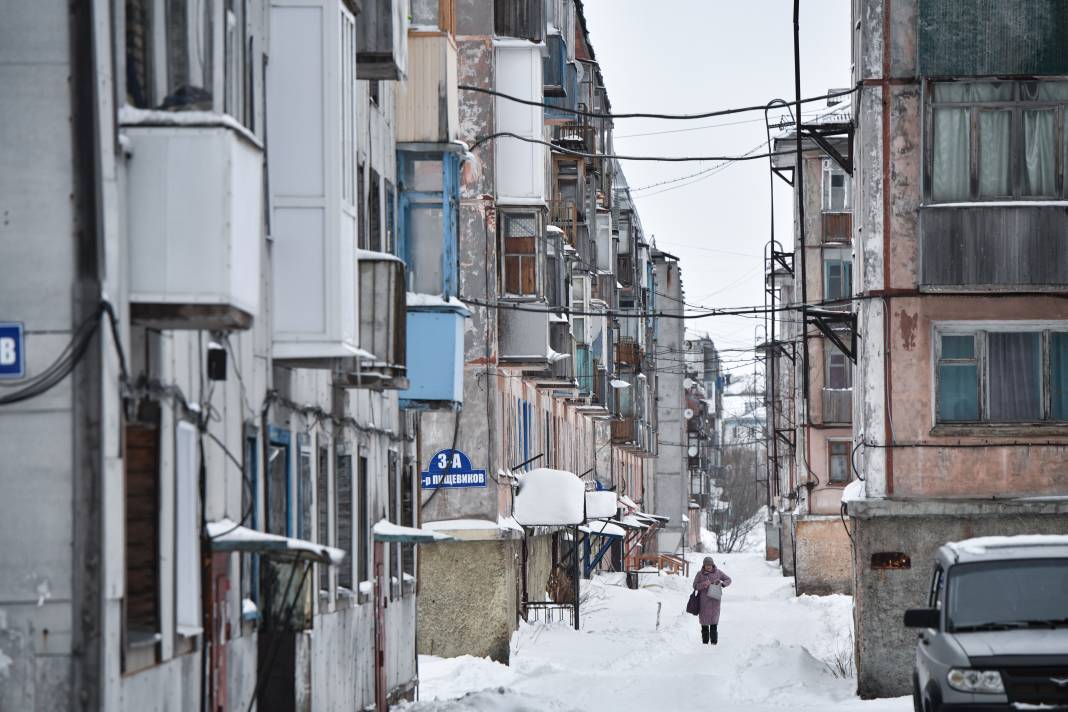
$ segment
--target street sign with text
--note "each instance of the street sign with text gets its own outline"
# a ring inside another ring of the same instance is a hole
[[[23,325],[19,323],[0,323],[0,378],[7,379],[15,379],[24,378],[25,372]]]
[[[458,450],[446,449],[438,452],[432,457],[427,470],[420,472],[422,489],[477,487],[486,487],[486,471],[474,469],[467,455]]]

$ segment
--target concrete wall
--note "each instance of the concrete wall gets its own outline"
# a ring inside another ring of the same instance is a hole
[[[783,575],[788,577],[795,575],[795,519],[793,515],[787,514],[781,515],[780,538],[780,558]]]
[[[419,653],[450,657],[465,654],[490,658],[505,663],[509,661],[509,642],[517,621],[517,590],[520,543],[517,539],[441,543],[425,547],[421,553],[419,574],[422,581],[418,609]]]
[[[1026,534],[1062,534],[1068,530],[1068,505],[1061,503],[1032,504],[1028,505],[990,502],[964,502],[958,500],[907,505],[890,502],[851,503],[856,541],[853,564],[856,596],[854,612],[858,693],[863,697],[893,697],[911,693],[911,674],[916,642],[915,632],[902,626],[902,617],[906,608],[925,606],[933,568],[934,552],[944,543],[979,536]],[[871,554],[888,551],[905,552],[911,559],[911,568],[895,570],[872,570]]]
[[[688,440],[686,421],[682,416],[686,405],[686,391],[682,384],[686,376],[680,364],[684,354],[685,322],[680,319],[664,319],[659,323],[656,344],[657,356],[656,361],[658,390],[656,403],[658,428],[660,443],[653,486],[656,513],[671,519],[658,534],[656,544],[659,551],[669,552],[680,551],[683,545],[685,533],[681,517],[688,512],[690,486],[686,444]],[[654,274],[656,290],[663,296],[657,299],[658,308],[667,313],[681,313],[684,294],[679,267],[675,260],[654,256]]]
[[[850,525],[837,516],[823,517],[809,515],[795,519],[796,544],[796,590],[798,594],[823,595],[837,593],[852,594],[852,545],[846,529]]]

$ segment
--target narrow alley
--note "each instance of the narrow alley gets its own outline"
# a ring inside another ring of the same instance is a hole
[[[406,712],[570,712],[579,710],[648,711],[728,710],[746,712],[789,709],[798,712],[904,712],[912,708],[909,697],[864,701],[857,699],[852,671],[852,598],[844,595],[794,597],[792,578],[784,578],[776,562],[764,562],[762,542],[750,542],[743,553],[715,555],[718,564],[734,579],[724,594],[719,646],[702,646],[696,618],[684,612],[691,579],[670,575],[650,576],[636,592],[625,587],[622,573],[596,575],[584,588],[582,631],[575,631],[566,623],[522,625],[512,639],[511,665],[506,666],[488,659],[469,656],[450,658],[419,656],[421,701],[401,707]],[[705,554],[688,554],[692,574]]]

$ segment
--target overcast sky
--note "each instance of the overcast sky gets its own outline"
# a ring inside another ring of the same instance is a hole
[[[791,0],[583,0],[592,44],[603,74],[614,112],[694,113],[733,107],[763,104],[773,98],[794,98]],[[655,235],[657,246],[680,257],[686,301],[713,308],[763,304],[762,253],[769,236],[768,159],[735,163],[704,178],[635,192],[645,235]],[[766,139],[762,112],[688,121],[625,119],[615,121],[616,153],[636,155],[737,155],[753,149]],[[801,3],[800,26],[802,93],[805,98],[850,85],[850,13],[848,0],[805,0]],[[729,350],[753,347],[755,326],[762,328],[763,320],[737,317],[715,317],[688,321],[689,330],[707,332],[739,373],[751,371],[752,353]],[[714,164],[624,162],[628,184],[639,187],[695,173]],[[789,187],[777,180],[777,237],[789,240],[792,233]],[[803,112],[826,111],[824,102],[804,104]]]

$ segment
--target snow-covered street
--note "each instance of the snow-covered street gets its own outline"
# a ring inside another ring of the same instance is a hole
[[[717,562],[735,581],[724,593],[719,646],[702,646],[697,619],[684,611],[691,584],[681,576],[646,577],[639,591],[627,590],[620,574],[601,575],[590,582],[579,633],[566,625],[523,625],[513,638],[511,666],[469,656],[447,659],[420,655],[421,701],[401,708],[408,712],[450,712],[473,709],[480,712],[589,711],[673,711],[718,709],[751,712],[782,709],[817,712],[904,712],[911,709],[910,699],[862,701],[854,696],[855,680],[838,671],[851,665],[851,600],[848,596],[793,597],[792,579],[783,578],[779,567],[765,562],[759,552],[716,555]],[[691,573],[696,572],[702,555],[691,555]]]

